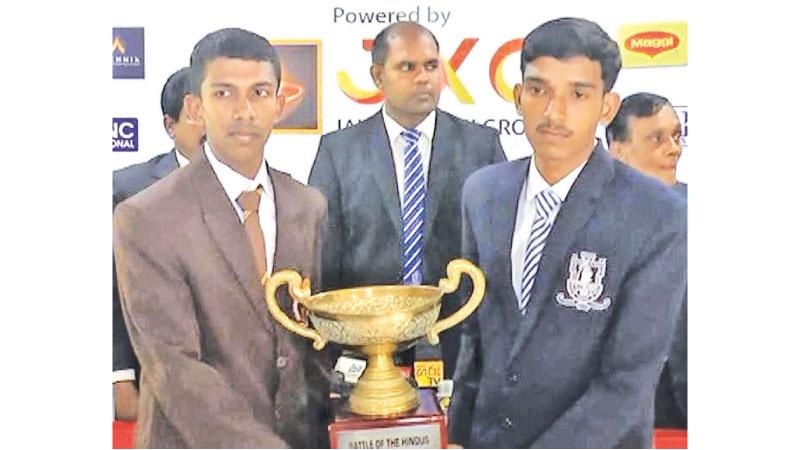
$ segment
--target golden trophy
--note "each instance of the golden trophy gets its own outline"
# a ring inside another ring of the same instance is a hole
[[[353,413],[364,416],[387,416],[400,415],[419,407],[420,401],[417,390],[413,388],[394,364],[392,355],[395,351],[413,346],[424,335],[432,345],[438,344],[440,333],[456,325],[473,313],[483,300],[485,289],[485,276],[477,266],[465,259],[451,260],[447,267],[447,277],[440,280],[438,286],[422,285],[385,285],[343,289],[310,295],[310,282],[293,270],[280,270],[267,279],[265,294],[268,310],[282,326],[295,333],[313,340],[313,347],[320,351],[329,341],[354,349],[368,357],[367,368],[351,392],[349,406]],[[467,302],[449,317],[437,321],[440,312],[442,295],[457,291],[462,273],[467,275],[472,279],[473,290]],[[290,296],[308,310],[312,328],[291,318],[281,310],[276,295],[277,288],[287,283]]]

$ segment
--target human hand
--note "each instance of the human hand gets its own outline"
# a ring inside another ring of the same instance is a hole
[[[129,421],[137,421],[137,414],[139,394],[134,381],[120,381],[113,384],[114,396],[114,401],[115,419]]]

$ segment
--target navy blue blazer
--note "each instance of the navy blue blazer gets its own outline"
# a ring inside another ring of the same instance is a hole
[[[145,162],[132,165],[113,172],[113,208],[123,201],[148,187],[179,167],[174,148],[172,151],[158,155]],[[113,371],[119,370],[134,369],[137,374],[137,384],[140,366],[132,347],[126,325],[123,318],[119,296],[115,266],[113,266],[112,296],[113,306]]]
[[[455,378],[449,425],[450,441],[468,447],[517,448],[527,447],[572,448],[650,447],[653,424],[653,400],[657,379],[667,352],[686,285],[686,207],[683,199],[671,189],[613,159],[599,141],[560,209],[542,255],[527,315],[519,315],[512,285],[510,256],[518,199],[532,159],[528,158],[495,165],[477,171],[465,183],[462,202],[463,256],[475,262],[486,272],[487,288],[483,303],[464,327]],[[592,300],[566,285],[568,281],[602,283],[600,295],[594,303],[609,302],[607,308],[583,310],[561,304],[556,298]],[[581,251],[590,263],[592,277],[585,281],[570,270],[572,256],[579,257]],[[601,258],[605,259],[605,273],[600,277]]]
[[[350,127],[322,136],[309,179],[309,185],[317,187],[328,199],[328,219],[323,247],[322,284],[323,290],[382,284],[402,284],[401,215],[399,194],[391,148],[382,115],[380,111],[364,121]],[[428,176],[423,241],[423,284],[438,285],[439,278],[446,277],[446,264],[460,255],[461,236],[460,203],[462,185],[468,176],[481,167],[506,160],[497,130],[458,118],[444,111],[437,110]],[[459,328],[455,327],[441,334],[441,353],[444,360],[446,378],[452,378],[459,341]],[[448,315],[458,307],[457,298],[450,296],[443,299],[442,316]]]
[[[688,336],[688,295],[685,295],[679,316],[672,344],[656,390],[655,405],[655,428],[673,428],[688,429],[688,366],[687,362]],[[672,187],[686,199],[688,191],[688,185],[679,182]]]

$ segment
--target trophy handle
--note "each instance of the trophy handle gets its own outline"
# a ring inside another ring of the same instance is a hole
[[[473,291],[467,302],[458,310],[448,317],[438,321],[432,326],[427,335],[429,342],[433,345],[440,343],[438,334],[456,325],[467,318],[475,311],[482,301],[485,293],[485,277],[483,271],[467,259],[455,259],[450,262],[447,267],[447,278],[440,279],[439,286],[443,294],[452,293],[458,288],[461,277],[461,274],[466,274],[472,279],[473,285]]]
[[[302,336],[313,340],[313,346],[316,350],[320,350],[326,345],[327,340],[320,335],[319,332],[308,326],[292,319],[285,314],[280,307],[276,295],[277,289],[284,284],[288,284],[288,290],[292,298],[302,304],[306,304],[310,295],[310,283],[308,279],[302,279],[299,273],[293,270],[285,269],[277,272],[265,279],[265,296],[267,307],[272,316],[284,327],[290,331]]]

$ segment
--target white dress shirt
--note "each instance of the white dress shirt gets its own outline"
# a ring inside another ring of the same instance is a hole
[[[533,224],[536,212],[535,196],[545,189],[552,189],[561,201],[552,212],[548,220],[552,225],[560,210],[561,205],[565,200],[572,186],[586,163],[586,160],[554,185],[549,185],[536,168],[533,157],[531,159],[528,175],[523,185],[519,196],[515,226],[512,241],[511,255],[512,281],[514,291],[518,299],[521,299],[523,268],[526,248]],[[535,277],[534,286],[538,282]],[[547,241],[545,241],[545,250],[547,247]]]
[[[404,206],[404,189],[405,185],[404,172],[404,162],[405,140],[400,134],[406,129],[398,123],[386,113],[385,105],[382,110],[383,119],[391,147],[392,155],[394,163],[401,208]],[[424,179],[427,187],[428,172],[430,164],[431,152],[436,116],[436,112],[434,109],[415,129],[422,133],[418,141],[418,147],[422,161]]]
[[[243,222],[243,212],[236,200],[242,192],[255,190],[260,184],[263,189],[259,204],[259,220],[264,237],[266,256],[266,274],[272,273],[276,241],[276,210],[274,192],[265,161],[262,161],[260,169],[253,180],[245,177],[218,160],[210,149],[207,142],[203,148],[207,158],[236,212],[240,222]]]
[[[178,168],[182,168],[189,164],[190,160],[183,155],[176,147],[175,149],[175,153],[178,165]]]
[[[133,381],[136,379],[135,370],[132,368],[128,369],[123,369],[112,371],[112,384],[123,381]]]

